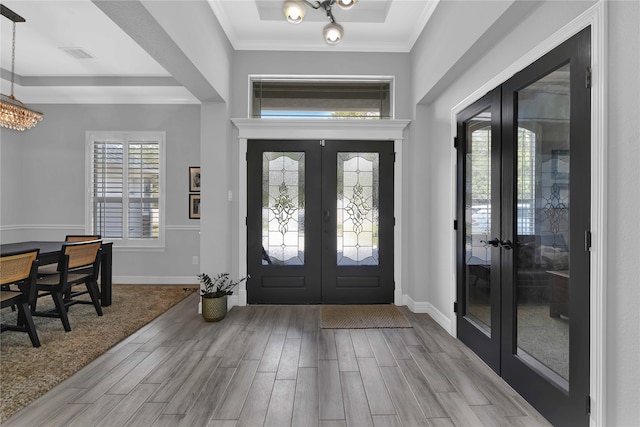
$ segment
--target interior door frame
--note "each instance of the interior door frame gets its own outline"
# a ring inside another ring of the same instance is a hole
[[[592,72],[591,95],[591,222],[592,244],[590,254],[590,370],[590,390],[591,406],[590,421],[591,425],[604,425],[606,420],[605,383],[604,373],[606,364],[605,343],[605,290],[607,242],[604,233],[606,229],[607,147],[607,128],[606,111],[607,89],[606,85],[607,5],[606,1],[600,1],[590,8],[493,77],[452,108],[450,116],[450,140],[453,141],[457,133],[456,118],[459,113],[492,89],[500,85],[514,75],[585,28],[591,25],[591,62]],[[454,312],[454,304],[457,295],[456,258],[456,235],[452,232],[450,246],[449,263],[452,274],[450,285],[450,334],[457,336],[456,316]],[[450,160],[451,194],[456,195],[456,167],[457,153],[451,143]],[[450,207],[451,217],[455,218],[457,198],[453,197]]]
[[[245,277],[247,270],[247,231],[245,223],[247,216],[247,163],[246,159],[248,140],[258,139],[263,140],[293,139],[300,140],[345,140],[394,141],[395,162],[394,173],[394,216],[396,220],[394,231],[394,305],[406,305],[407,301],[403,292],[401,263],[402,257],[402,145],[405,129],[409,124],[410,120],[359,121],[308,119],[278,119],[274,120],[237,118],[231,120],[237,130],[238,150],[237,178],[239,184],[237,197],[239,210],[237,237],[238,245],[237,257],[238,261],[237,277]],[[229,301],[230,305],[247,306],[247,284],[243,282]]]

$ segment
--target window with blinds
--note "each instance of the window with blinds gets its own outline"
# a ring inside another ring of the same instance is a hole
[[[364,119],[376,120],[393,118],[392,105],[392,80],[360,80],[354,81],[332,80],[299,80],[259,78],[252,78],[251,87],[251,118],[269,118]]]
[[[99,234],[108,239],[120,240],[124,245],[154,246],[163,244],[162,220],[163,216],[162,204],[164,133],[129,133],[117,134],[91,133],[88,138],[90,155],[89,202],[91,233]]]

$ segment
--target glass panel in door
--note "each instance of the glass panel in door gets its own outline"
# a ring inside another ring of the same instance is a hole
[[[489,107],[467,121],[465,160],[466,167],[465,172],[465,221],[466,239],[465,243],[466,261],[465,289],[466,293],[464,312],[468,318],[484,331],[487,335],[491,336],[491,255],[493,247],[490,243],[491,239],[492,189],[491,176],[491,111]]]
[[[305,243],[304,221],[305,167],[305,152],[263,152],[263,177],[262,181],[263,193],[262,219],[263,241],[263,265],[304,265]]]
[[[517,355],[538,370],[543,372],[558,384],[568,388],[569,372],[569,343],[570,329],[569,292],[571,284],[570,269],[570,158],[570,66],[566,64],[519,91],[517,100],[516,197],[515,221],[517,237],[515,268],[516,287],[517,291],[516,314]]]

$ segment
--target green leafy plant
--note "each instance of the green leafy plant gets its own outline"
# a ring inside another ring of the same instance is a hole
[[[208,274],[203,273],[198,276],[200,282],[203,287],[201,287],[201,296],[205,298],[214,298],[232,294],[235,287],[242,282],[250,278],[250,274],[235,282],[229,278],[229,273],[220,273],[212,279]]]

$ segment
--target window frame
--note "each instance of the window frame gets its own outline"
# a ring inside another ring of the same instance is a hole
[[[121,142],[127,149],[123,150],[128,158],[128,147],[130,143],[138,143],[142,141],[157,141],[159,148],[159,175],[158,208],[159,221],[157,238],[128,238],[128,214],[123,213],[123,238],[117,238],[102,236],[107,240],[114,243],[114,247],[134,249],[161,250],[165,248],[166,229],[166,132],[162,131],[87,131],[85,141],[85,163],[86,167],[85,186],[85,230],[88,234],[93,233],[93,199],[92,178],[94,169],[93,156],[94,142],[107,139]],[[126,180],[123,184],[123,189],[128,189],[128,163],[125,159],[124,164],[124,176]],[[128,192],[123,190],[123,197],[124,203],[123,212],[128,211]]]
[[[373,75],[351,76],[313,75],[290,75],[268,74],[248,74],[247,95],[247,118],[253,118],[253,86],[254,82],[260,82],[303,83],[307,82],[336,83],[389,83],[389,117],[379,118],[374,119],[379,121],[395,120],[395,76],[382,75],[378,76]],[[316,117],[312,120],[341,120],[360,121],[364,118],[354,118]],[[278,120],[287,119],[298,119],[294,117],[284,117],[274,119]],[[257,120],[271,120],[275,118],[254,118]],[[309,119],[309,116],[303,116],[299,119]]]

